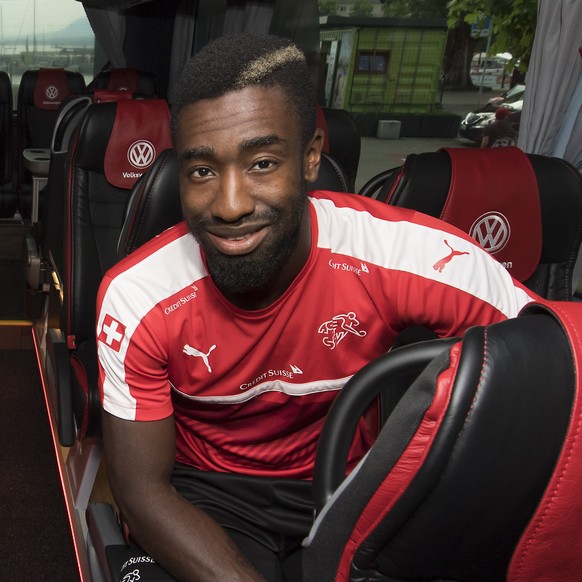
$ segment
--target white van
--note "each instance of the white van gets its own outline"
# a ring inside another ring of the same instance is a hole
[[[510,71],[507,71],[507,63],[511,60],[511,56],[506,53],[490,56],[483,52],[474,54],[471,62],[470,73],[472,83],[477,87],[485,87],[495,89],[503,88],[509,84],[510,76]]]

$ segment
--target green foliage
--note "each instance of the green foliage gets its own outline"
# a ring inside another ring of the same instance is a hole
[[[492,43],[490,49],[491,54],[503,52],[508,52],[512,54],[515,61],[519,61],[523,71],[527,68],[531,54],[537,18],[537,0],[449,0],[448,5],[448,28],[455,28],[474,24],[488,16],[492,16],[493,30]]]
[[[412,18],[445,18],[447,15],[447,0],[387,0],[382,6],[384,16],[389,17],[396,17],[401,18],[405,17]]]
[[[355,0],[355,1],[351,9],[350,15],[353,16],[368,17],[372,15],[373,9],[372,5],[370,0]]]
[[[338,3],[334,0],[318,0],[318,8],[320,16],[324,16],[335,15],[338,9]]]

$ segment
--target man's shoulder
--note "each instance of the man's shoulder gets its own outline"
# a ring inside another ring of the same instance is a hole
[[[189,233],[187,225],[183,222],[169,228],[145,243],[123,258],[109,269],[107,273],[107,278],[114,278],[129,271],[137,269],[145,263],[157,261],[166,261],[173,255],[183,253],[183,245],[197,245]]]
[[[364,212],[369,218],[392,222],[406,222],[422,227],[426,227],[434,231],[449,233],[466,238],[470,238],[466,233],[441,219],[409,208],[395,206],[367,197],[356,194],[318,190],[310,192],[309,196],[313,204],[318,208],[332,213],[346,209],[356,211],[351,213],[342,213],[345,215],[355,217]]]
[[[415,221],[419,219],[422,221],[422,214],[419,218],[419,213],[413,210],[389,205],[372,198],[367,197],[356,194],[318,190],[309,193],[309,197],[315,205],[324,206],[331,211],[342,209],[349,209],[359,212],[364,212],[374,217],[389,220],[402,220]]]

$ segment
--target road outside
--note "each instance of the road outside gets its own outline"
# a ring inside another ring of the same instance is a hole
[[[383,170],[401,165],[408,154],[435,151],[443,147],[478,147],[474,143],[461,137],[453,138],[431,138],[403,137],[396,139],[378,139],[374,137],[363,137],[362,142],[360,160],[356,183],[357,192],[368,180]],[[444,91],[442,99],[442,110],[457,114],[463,118],[468,112],[485,103],[495,93],[472,91]]]

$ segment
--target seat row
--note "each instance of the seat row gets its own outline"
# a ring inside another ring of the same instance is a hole
[[[111,69],[100,72],[87,87],[82,73],[61,68],[38,68],[24,71],[18,87],[17,102],[13,104],[13,92],[11,79],[5,71],[0,72],[0,218],[9,218],[17,211],[24,216],[30,217],[32,181],[31,168],[22,155],[25,150],[37,151],[48,154],[53,138],[53,133],[62,103],[72,96],[97,90],[119,90],[146,95],[154,95],[158,93],[157,81],[153,75],[133,69]]]

